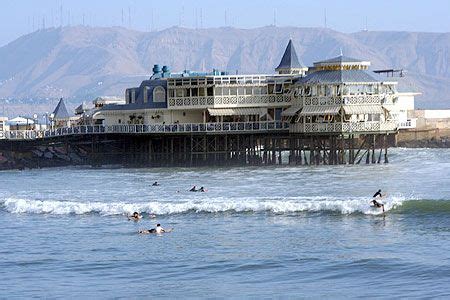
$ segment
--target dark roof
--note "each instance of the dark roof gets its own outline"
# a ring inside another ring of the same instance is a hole
[[[54,111],[53,110],[54,118],[57,119],[65,119],[70,118],[71,115],[68,112],[65,104],[63,98],[61,98],[58,103]]]
[[[276,69],[283,68],[304,68],[303,64],[301,64],[299,60],[291,39],[289,42],[283,55],[279,65]]]
[[[317,62],[315,63],[335,63],[352,62],[361,62],[362,60],[349,57],[343,55],[339,55],[339,56],[329,59]]]
[[[360,70],[321,70],[311,73],[304,77],[299,79],[297,82],[306,83],[334,83],[357,82],[381,82],[396,81],[391,78],[382,77],[370,71]]]

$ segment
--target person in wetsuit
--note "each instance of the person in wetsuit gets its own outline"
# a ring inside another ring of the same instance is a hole
[[[193,192],[197,192],[196,186],[195,185],[188,191]]]
[[[146,230],[140,230],[139,233],[142,234],[159,234],[172,231],[170,230],[172,229],[166,230],[163,228],[162,228],[160,224],[157,224],[155,228],[150,229]]]
[[[159,186],[160,184],[156,181],[151,185],[154,186]]]
[[[381,189],[379,189],[373,196],[374,199],[369,203],[373,204],[373,206],[378,208],[382,208],[383,212],[385,211],[384,208],[384,204],[377,201],[376,200],[375,198],[380,197],[378,198],[382,198],[384,196],[381,193]]]
[[[134,212],[131,216],[128,216],[128,220],[132,220],[137,221],[142,218],[142,214],[141,216],[138,212]]]

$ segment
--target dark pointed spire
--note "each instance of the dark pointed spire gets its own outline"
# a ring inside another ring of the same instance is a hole
[[[300,61],[299,60],[291,39],[290,39],[282,58],[279,65],[276,69],[276,70],[281,69],[300,69],[305,67],[300,63]]]
[[[63,98],[60,98],[60,99],[54,111],[53,110],[54,118],[57,119],[66,119],[70,117],[70,115],[68,112],[65,104]]]

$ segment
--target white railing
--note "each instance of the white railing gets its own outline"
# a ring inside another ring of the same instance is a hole
[[[378,93],[374,95],[355,95],[333,96],[305,96],[304,101],[305,105],[341,105],[343,104],[348,105],[357,104],[355,105],[364,104],[377,104],[381,105],[382,99]]]
[[[281,94],[275,95],[257,95],[247,96],[243,95],[233,96],[215,96],[195,97],[191,97],[169,98],[168,103],[169,108],[190,108],[194,107],[199,108],[205,108],[209,107],[220,108],[228,108],[232,105],[231,107],[238,107],[241,105],[247,107],[250,105],[259,106],[260,104],[264,104],[268,106],[276,106],[282,104],[290,104],[291,100],[290,96]]]
[[[379,131],[383,132],[388,131],[395,131],[398,127],[397,122],[352,122],[348,123],[305,123],[307,124],[299,123],[290,125],[290,132],[309,133],[331,133],[340,132],[344,133],[369,132],[375,132]]]
[[[416,123],[417,119],[410,119],[412,120],[408,120],[404,122],[399,122],[399,129],[407,129],[416,128]]]
[[[289,123],[278,121],[267,121],[263,122],[235,122],[213,123],[200,123],[178,124],[132,125],[111,125],[107,126],[99,125],[89,125],[66,127],[43,131],[4,131],[4,139],[23,139],[21,140],[31,139],[48,138],[61,136],[74,135],[102,134],[111,133],[136,134],[167,133],[189,133],[214,132],[218,133],[237,132],[256,132],[289,130]]]

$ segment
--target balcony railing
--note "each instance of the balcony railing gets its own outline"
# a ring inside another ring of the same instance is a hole
[[[416,128],[416,123],[417,119],[410,119],[412,120],[408,120],[404,122],[400,122],[399,125],[399,129],[407,129]]]
[[[258,106],[262,104],[269,106],[287,105],[291,103],[291,99],[289,95],[278,94],[276,95],[258,95],[246,96],[242,95],[234,96],[215,96],[193,97],[189,97],[169,98],[168,103],[170,108],[205,108],[209,107],[220,108],[238,107],[242,105],[246,107],[254,105],[254,106]]]
[[[398,124],[395,122],[383,122],[372,121],[368,122],[361,122],[339,123],[302,123],[292,124],[290,127],[290,132],[309,133],[336,133],[340,132],[345,133],[370,132],[377,132],[394,131],[398,128]]]
[[[97,125],[87,125],[70,127],[66,127],[43,131],[8,131],[2,132],[4,139],[20,140],[47,138],[62,136],[73,135],[102,134],[110,133],[131,134],[171,133],[214,133],[252,132],[279,131],[286,131],[290,128],[288,123],[279,121],[268,121],[264,122],[236,122],[214,123],[200,123],[178,124],[173,124],[167,125],[163,124],[147,125],[111,125],[107,126]]]
[[[372,95],[354,95],[332,96],[304,96],[304,104],[307,105],[316,105],[314,106],[321,105],[351,105],[356,104],[354,105],[363,104],[377,104],[381,105],[383,100],[382,96],[378,94]]]

